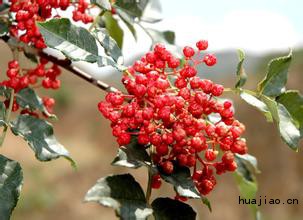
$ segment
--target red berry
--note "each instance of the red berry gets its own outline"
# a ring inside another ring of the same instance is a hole
[[[117,139],[117,141],[120,146],[129,144],[131,139],[131,136],[130,135],[126,133],[122,133]]]
[[[237,168],[237,164],[234,160],[233,162],[225,164],[226,170],[232,172],[236,170]]]
[[[222,157],[222,162],[226,164],[231,163],[234,161],[234,154],[230,152],[226,152]]]
[[[17,60],[13,60],[8,63],[8,68],[11,69],[15,69],[19,68],[19,64]]]
[[[160,145],[162,141],[161,136],[160,135],[155,133],[155,134],[152,135],[150,139],[151,144],[155,145],[156,146]]]
[[[9,78],[13,78],[17,76],[19,74],[19,70],[14,68],[12,69],[8,69],[6,74]]]
[[[155,151],[152,157],[154,164],[160,167],[167,174],[171,174],[175,168],[173,162],[181,166],[193,167],[198,168],[204,168],[195,172],[192,177],[200,193],[206,195],[214,188],[216,181],[214,170],[219,175],[228,171],[233,171],[237,168],[234,159],[234,153],[243,154],[247,152],[247,146],[241,136],[245,129],[244,125],[234,119],[234,112],[231,102],[227,101],[223,103],[214,96],[222,96],[224,87],[207,79],[202,79],[198,76],[197,67],[202,61],[191,57],[195,56],[195,49],[186,46],[183,51],[186,58],[184,66],[178,69],[180,61],[161,44],[157,44],[152,52],[148,53],[131,66],[122,78],[122,82],[129,94],[116,93],[108,94],[105,101],[98,104],[99,111],[111,122],[112,132],[121,146],[130,143],[131,136],[126,132],[131,131],[138,142],[146,148],[154,147]],[[212,66],[217,62],[214,55],[206,54],[203,59],[206,65]],[[152,188],[159,188],[161,184],[160,176],[154,176],[152,183]],[[46,77],[53,81],[58,74],[53,70],[46,70]],[[207,49],[208,41],[199,41],[196,45],[200,51]],[[216,162],[219,148],[223,151],[222,162]],[[210,122],[208,117],[212,114],[216,114],[218,118],[217,122]],[[78,8],[78,12],[84,13],[83,9]],[[204,157],[198,155],[203,150]],[[177,199],[184,199],[177,195]]]
[[[175,196],[175,200],[178,200],[182,202],[186,202],[188,199],[188,198],[183,196],[177,195]]]
[[[201,40],[197,42],[196,45],[199,50],[206,50],[208,47],[208,41],[206,40]]]
[[[145,145],[149,143],[149,136],[144,134],[140,135],[138,137],[138,143],[142,145]]]
[[[190,167],[194,166],[196,163],[196,157],[193,155],[188,155],[187,160],[187,166]]]
[[[60,80],[56,79],[55,80],[51,82],[51,87],[52,89],[56,89],[60,88],[61,84]]]
[[[218,153],[219,152],[217,152],[213,150],[209,149],[205,151],[205,157],[208,161],[212,161],[215,160]]]
[[[221,96],[222,95],[224,91],[224,87],[222,85],[216,84],[212,87],[212,89],[211,93],[215,96]]]
[[[167,155],[169,150],[167,145],[164,144],[156,146],[156,151],[158,155],[162,156]]]
[[[173,172],[174,168],[174,166],[172,162],[170,161],[165,161],[164,163],[163,161],[162,167],[163,171],[167,174],[171,174]]]
[[[152,178],[152,185],[151,185],[153,189],[159,189],[161,187],[161,183],[162,184],[160,175],[154,175]]]
[[[194,49],[192,47],[186,46],[185,48],[184,46],[183,53],[186,57],[192,57],[195,53]]]
[[[179,154],[177,157],[178,162],[180,166],[186,166],[188,162],[187,159],[187,155],[183,154]]]
[[[204,58],[203,60],[207,66],[212,66],[216,64],[217,63],[217,59],[214,55],[210,54],[207,54]]]

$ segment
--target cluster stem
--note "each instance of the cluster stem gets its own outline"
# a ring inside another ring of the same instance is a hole
[[[9,126],[9,123],[12,110],[14,99],[14,91],[15,90],[11,89],[9,105],[8,109],[6,111],[5,119],[5,123],[0,139],[0,148],[3,145],[5,137],[6,137],[7,130]]]

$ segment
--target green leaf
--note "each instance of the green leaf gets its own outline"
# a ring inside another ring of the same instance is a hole
[[[255,174],[259,172],[257,167],[257,163],[255,158],[253,156],[249,155],[243,155],[243,156],[236,154],[236,157],[235,157],[238,167],[234,175],[235,178],[240,192],[241,197],[247,199],[251,199],[249,200],[255,199],[258,188],[258,186],[256,180]],[[253,204],[249,205],[253,213],[256,220],[260,214],[257,205]]]
[[[281,136],[283,141],[291,148],[297,152],[300,138],[300,132],[298,128],[296,126],[290,114],[287,110],[282,104],[278,103],[274,100],[266,96],[262,95],[261,100],[266,104],[272,115],[278,127]]]
[[[111,10],[111,5],[109,0],[90,0],[91,4],[93,4],[97,5],[97,6],[102,8],[103,9],[107,10]]]
[[[120,65],[124,64],[123,63],[123,58],[121,50],[118,46],[115,40],[109,36],[108,32],[104,29],[96,29],[93,33],[97,40],[101,45],[104,49],[107,55],[112,57],[115,61],[117,63]]]
[[[292,58],[292,52],[290,52],[288,56],[281,57],[271,60],[271,61],[268,66],[267,73],[265,77],[258,85],[258,89],[259,93],[266,95],[266,96],[275,97],[281,94],[285,88],[285,83],[286,85],[288,75],[288,71]]]
[[[282,138],[285,142],[290,147],[294,150],[297,151],[299,146],[300,137],[301,137],[300,131],[296,126],[294,123],[290,114],[287,110],[283,105],[278,103],[277,105],[279,117],[279,128]]]
[[[0,102],[0,127],[4,125],[5,123],[6,109],[6,108],[3,102]]]
[[[0,37],[2,37],[8,34],[9,30],[9,26],[8,23],[0,18]]]
[[[11,91],[12,89],[8,87],[2,86],[0,86],[0,96],[2,96],[7,99],[11,98],[10,97]]]
[[[134,18],[133,18],[126,13],[122,10],[117,9],[117,13],[123,22],[125,23],[129,30],[132,34],[135,40],[137,40],[137,35],[136,30],[133,24],[135,23],[135,22]]]
[[[246,82],[247,78],[247,74],[246,76],[245,70],[243,66],[244,60],[245,59],[245,55],[244,51],[240,50],[238,50],[239,58],[239,63],[238,63],[236,75],[237,75],[237,84],[236,82],[235,88],[239,88],[243,87]]]
[[[97,63],[99,67],[110,65],[118,69],[120,69],[119,65],[110,57],[98,55],[98,49],[96,41],[93,35],[88,31],[84,28],[73,25],[70,20],[65,18],[60,19],[52,19],[48,21],[44,22],[38,22],[37,25],[44,39],[47,46],[58,50],[64,54],[67,58],[73,61],[84,61],[92,63]]]
[[[35,111],[36,109],[50,117],[55,117],[49,113],[43,104],[43,102],[41,98],[37,95],[33,89],[29,88],[26,88],[21,90],[16,94],[16,100],[19,105],[23,108],[26,108],[32,110],[30,111]]]
[[[175,33],[171,31],[163,31],[163,32],[148,28],[146,28],[146,29],[152,38],[154,44],[157,43],[165,43],[174,44],[175,42]]]
[[[259,99],[253,95],[247,92],[241,92],[240,95],[241,98],[247,103],[255,107],[263,113],[266,118],[268,122],[273,122],[273,119],[271,114],[266,104]]]
[[[210,212],[212,211],[212,209],[210,201],[208,200],[209,199],[203,196],[201,196],[201,197],[203,204],[207,206]]]
[[[26,58],[27,58],[34,63],[38,63],[38,59],[36,55],[36,54],[30,52],[24,51],[24,54]]]
[[[117,166],[122,166],[130,168],[138,168],[144,165],[149,164],[150,164],[150,158],[148,154],[142,145],[138,144],[137,137],[132,137],[131,142],[131,143],[125,146],[121,146],[118,150],[118,153],[114,160],[113,159],[112,165]]]
[[[123,44],[123,31],[119,25],[117,21],[112,15],[110,12],[105,12],[103,16],[105,24],[106,29],[111,37],[114,39],[119,47],[120,48],[122,48]]]
[[[59,157],[63,157],[67,159],[71,162],[74,167],[75,163],[71,158],[68,151],[58,142],[54,135],[53,129],[50,123],[44,120],[33,117],[29,115],[19,115],[16,120],[10,123],[12,132],[16,135],[22,137],[28,143],[31,148],[35,153],[36,158],[41,161],[48,161],[59,158]]]
[[[303,97],[299,92],[299,91],[290,90],[283,93],[278,97],[277,98],[277,102],[283,105],[287,110],[295,121],[297,125],[298,128],[300,129],[301,137],[303,137]]]
[[[140,1],[134,0],[116,0],[115,2],[115,6],[123,10],[128,14],[134,17],[138,17],[139,18],[141,17],[146,6],[148,2],[148,0],[138,0]]]
[[[262,95],[259,97],[262,102],[265,103],[272,116],[273,120],[275,120],[278,124],[279,120],[279,116],[277,106],[277,104],[275,100],[267,96],[263,95]]]
[[[8,40],[8,44],[9,44],[11,48],[18,50],[21,48],[26,58],[27,58],[33,62],[36,63],[38,63],[38,60],[37,55],[39,51],[35,48],[29,45],[22,42],[15,38],[11,38]]]
[[[10,5],[7,3],[4,3],[0,4],[0,12],[4,11],[5,10],[9,9]]]
[[[152,202],[153,214],[155,218],[155,220],[195,220],[196,218],[196,213],[192,208],[192,207],[185,203],[175,200],[168,198],[157,198]]]
[[[12,213],[17,204],[23,182],[23,176],[21,167],[19,163],[15,161],[9,159],[2,155],[0,155],[0,216],[1,214],[0,219],[3,220],[9,220]]]
[[[243,163],[249,172],[253,177],[254,178],[246,178],[249,179],[255,179],[255,175],[259,173],[260,173],[258,166],[257,159],[253,156],[249,154],[242,155],[238,154],[237,153],[235,157],[236,159],[237,164],[238,162]],[[239,171],[238,169],[237,171]],[[242,171],[241,173],[243,173]],[[241,167],[240,168],[241,170]]]
[[[158,22],[162,20],[162,10],[161,5],[159,0],[151,0],[153,1],[148,1],[148,3],[146,6],[140,19],[142,21],[150,23],[154,23]]]
[[[116,212],[121,219],[132,219],[141,220],[145,219],[152,214],[152,210],[147,205],[144,193],[141,187],[134,177],[129,174],[118,175],[108,176],[104,178],[99,179],[97,182],[87,193],[84,200],[87,202],[96,202],[104,206],[115,208]]]
[[[175,163],[174,164],[174,169],[173,173],[169,174],[164,173],[161,168],[162,167],[158,167],[161,176],[166,182],[171,183],[174,187],[175,191],[180,195],[185,197],[194,198],[200,198],[200,194],[197,190],[193,181],[191,177],[190,170],[188,167],[182,167],[177,165],[179,164]]]

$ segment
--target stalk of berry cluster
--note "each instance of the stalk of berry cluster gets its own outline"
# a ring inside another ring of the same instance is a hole
[[[119,90],[112,86],[111,86],[100,80],[98,80],[93,77],[89,74],[74,66],[73,66],[71,61],[67,59],[63,60],[59,60],[59,59],[53,56],[47,54],[41,51],[40,50],[39,55],[40,57],[44,58],[57,65],[71,73],[74,74],[82,79],[106,92],[116,92]]]
[[[3,145],[5,137],[6,137],[7,130],[9,125],[10,118],[13,106],[14,100],[14,96],[15,94],[13,89],[10,90],[10,95],[9,106],[7,110],[6,111],[5,119],[5,123],[0,139],[0,148]]]
[[[10,91],[9,98],[10,96],[8,108],[6,109],[5,118],[5,123],[0,139],[0,146],[1,148],[4,142],[9,125],[9,121],[10,121],[11,114],[13,107],[15,95],[15,93],[14,89],[11,89]],[[13,55],[14,60],[17,60],[19,58],[19,54],[18,50],[10,48]]]

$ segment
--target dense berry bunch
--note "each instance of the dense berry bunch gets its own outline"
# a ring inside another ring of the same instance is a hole
[[[197,76],[197,65],[205,63],[208,67],[216,64],[217,60],[215,56],[211,54],[202,55],[202,51],[207,49],[208,41],[200,41],[196,44],[198,51],[191,47],[184,47],[183,51],[185,64],[180,66],[180,60],[175,57],[161,44],[157,44],[152,52],[149,52],[125,72],[122,81],[128,93],[117,92],[107,94],[106,100],[99,103],[98,107],[101,113],[111,121],[112,131],[120,146],[129,144],[132,136],[136,135],[139,144],[147,148],[151,148],[153,161],[163,173],[169,174],[173,172],[176,166],[185,166],[193,168],[192,177],[201,194],[207,194],[214,188],[216,181],[214,174],[221,174],[227,171],[235,171],[237,165],[234,159],[234,153],[245,154],[247,150],[245,139],[240,137],[245,129],[244,125],[235,119],[231,101],[223,101],[217,98],[223,94],[224,87],[207,79],[202,79]],[[152,184],[154,188],[159,188],[161,184],[160,175],[154,175]],[[212,120],[217,117],[216,121]]]
[[[92,22],[93,18],[89,15],[85,13],[89,4],[84,0],[81,0],[76,3],[73,3],[69,0],[11,0],[10,12],[14,14],[15,20],[13,24],[10,28],[10,32],[12,36],[19,37],[19,39],[25,43],[29,43],[33,45],[37,48],[45,48],[46,46],[42,37],[36,25],[36,21],[44,21],[50,18],[60,16],[52,9],[58,9],[65,10],[71,6],[75,8],[73,14],[73,20],[77,21],[81,20],[82,22],[87,23]]]
[[[46,89],[58,89],[60,86],[60,80],[56,78],[61,74],[61,71],[57,65],[50,64],[49,61],[43,58],[40,58],[40,61],[35,68],[31,69],[23,69],[19,66],[19,62],[17,60],[13,60],[8,63],[8,68],[6,74],[8,79],[1,82],[0,83],[1,86],[5,86],[14,89],[15,93],[17,93],[21,90],[25,88],[34,86],[36,88],[41,86]],[[51,98],[43,98],[43,102],[48,111],[52,113],[52,108],[56,102]],[[15,99],[12,111],[18,111],[19,107]],[[4,102],[8,105],[9,99]]]

